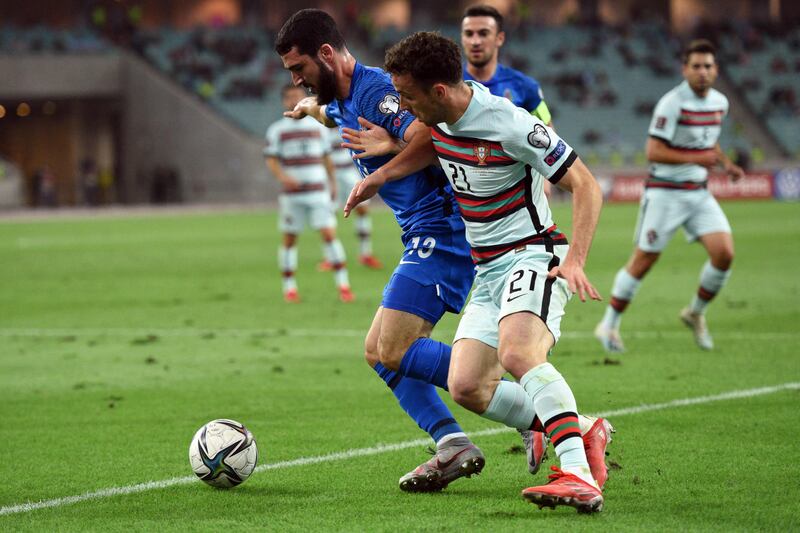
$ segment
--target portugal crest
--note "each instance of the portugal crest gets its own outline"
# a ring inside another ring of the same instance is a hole
[[[490,154],[490,146],[487,144],[482,142],[474,145],[473,150],[475,156],[478,160],[478,166],[486,166],[487,164],[485,160]]]

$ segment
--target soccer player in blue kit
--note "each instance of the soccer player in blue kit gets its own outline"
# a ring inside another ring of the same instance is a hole
[[[487,87],[491,94],[507,98],[517,106],[525,109],[551,127],[551,115],[543,96],[539,83],[534,79],[517,70],[506,66],[499,62],[499,52],[505,41],[506,35],[503,29],[503,17],[497,9],[488,5],[475,5],[467,8],[462,19],[461,42],[466,62],[462,79],[476,81]]]
[[[400,479],[399,484],[403,491],[424,492],[441,490],[456,479],[481,472],[485,461],[482,452],[469,440],[437,393],[434,385],[446,389],[451,347],[430,338],[430,332],[446,311],[459,313],[464,304],[474,279],[474,268],[462,221],[451,189],[439,168],[430,167],[383,186],[379,192],[394,214],[403,232],[404,254],[384,290],[383,297],[365,341],[366,360],[392,390],[402,407],[437,443],[434,457]],[[429,129],[407,112],[400,110],[399,99],[388,75],[380,69],[360,65],[348,51],[343,38],[331,16],[318,9],[303,9],[289,18],[276,37],[275,49],[295,84],[311,89],[316,96],[303,99],[287,116],[298,119],[309,116],[328,126],[359,128],[358,117],[365,117],[405,142],[430,142]],[[392,156],[377,156],[355,161],[364,177],[390,160]]]

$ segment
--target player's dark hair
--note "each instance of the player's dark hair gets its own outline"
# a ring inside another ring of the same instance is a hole
[[[489,5],[483,4],[477,4],[468,7],[465,11],[462,19],[468,17],[492,17],[496,22],[498,33],[503,31],[503,22],[504,20],[502,14],[495,8]]]
[[[690,42],[684,49],[682,56],[683,62],[684,64],[688,63],[690,55],[694,53],[710,53],[716,57],[716,48],[708,39],[697,39]]]
[[[304,87],[292,84],[293,83],[288,83],[284,85],[283,85],[281,89],[281,95],[282,97],[292,90],[297,90],[301,91],[306,92],[306,89]]]
[[[274,48],[277,53],[282,56],[296,46],[300,55],[316,56],[317,52],[324,44],[328,44],[337,50],[342,50],[345,45],[345,41],[334,20],[328,13],[318,9],[303,9],[293,14],[285,23],[277,35]]]
[[[418,83],[429,89],[434,83],[445,83],[453,86],[462,80],[462,67],[460,49],[455,42],[435,32],[416,32],[406,37],[387,51],[385,58],[385,70],[391,74],[401,75],[408,74]]]

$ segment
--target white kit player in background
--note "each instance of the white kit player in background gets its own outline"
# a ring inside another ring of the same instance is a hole
[[[350,192],[361,179],[361,175],[354,163],[349,150],[341,146],[342,142],[337,127],[330,129],[331,147],[330,157],[334,165],[337,185],[337,195],[334,208],[337,212],[344,207]],[[382,269],[382,263],[373,255],[372,244],[372,223],[367,204],[365,203],[358,206],[355,210],[355,228],[359,243],[359,263],[369,268],[376,269]],[[329,271],[333,267],[326,259],[319,266],[318,271]]]
[[[712,86],[718,74],[714,46],[707,40],[692,41],[684,53],[683,75],[686,80],[662,97],[654,110],[646,150],[650,164],[650,173],[642,199],[634,240],[636,247],[627,264],[616,274],[609,304],[602,320],[595,329],[595,335],[608,352],[624,351],[619,329],[622,313],[634,296],[644,277],[656,261],[678,228],[682,226],[689,242],[700,240],[709,256],[700,273],[699,288],[688,306],[680,312],[680,319],[693,331],[696,343],[703,349],[713,349],[713,341],[706,325],[705,312],[709,303],[727,282],[734,253],[731,227],[719,204],[707,189],[708,170],[720,165],[734,182],[744,176],[743,170],[724,155],[718,142],[722,121],[728,111],[728,99]]]
[[[328,129],[309,117],[299,120],[284,117],[269,126],[266,133],[266,144],[264,152],[268,169],[280,182],[282,189],[279,199],[279,227],[283,235],[283,243],[279,250],[279,267],[282,273],[284,299],[291,303],[300,302],[295,277],[298,262],[297,239],[307,222],[314,230],[319,230],[323,241],[324,258],[331,264],[341,301],[350,302],[355,298],[350,289],[344,248],[336,236],[336,218],[333,213],[333,202],[336,192],[333,164],[329,156],[331,142]],[[307,96],[303,88],[289,85],[282,89],[282,102],[285,109],[290,111],[302,99]]]

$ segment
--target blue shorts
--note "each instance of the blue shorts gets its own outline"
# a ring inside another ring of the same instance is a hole
[[[399,263],[384,290],[381,305],[386,308],[408,312],[421,317],[435,324],[440,320],[445,311],[459,314],[466,301],[475,276],[475,268],[463,230],[456,230],[451,232],[428,234],[422,233],[403,235],[405,250]]]

